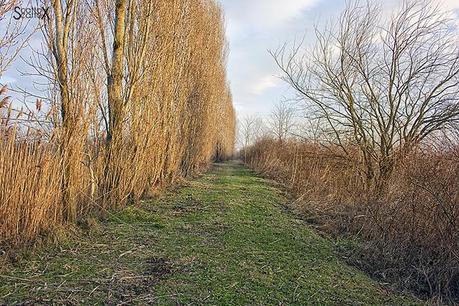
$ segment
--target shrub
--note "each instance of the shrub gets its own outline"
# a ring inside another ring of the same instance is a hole
[[[280,182],[298,198],[292,204],[293,208],[304,214],[322,230],[328,233],[358,239],[358,248],[354,250],[350,260],[375,276],[398,283],[402,287],[411,289],[425,296],[435,296],[451,300],[458,297],[459,259],[459,149],[453,146],[450,150],[419,147],[404,159],[398,161],[393,173],[385,184],[384,190],[368,189],[361,171],[356,164],[336,154],[333,150],[314,143],[303,143],[292,141],[282,143],[274,140],[264,139],[245,149],[246,163],[263,174]]]

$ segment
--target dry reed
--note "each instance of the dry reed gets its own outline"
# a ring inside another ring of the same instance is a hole
[[[235,116],[226,79],[224,30],[221,8],[212,0],[156,1],[131,1],[127,14],[126,39],[123,63],[126,73],[122,90],[124,99],[119,132],[108,139],[107,135],[109,106],[106,85],[107,71],[104,65],[104,50],[111,42],[110,19],[115,8],[109,2],[101,1],[95,3],[79,2],[70,13],[67,42],[67,69],[64,76],[52,73],[62,68],[57,57],[50,60],[47,52],[43,53],[42,67],[34,67],[50,81],[50,100],[38,103],[35,112],[27,117],[12,109],[12,104],[4,99],[1,106],[2,122],[0,133],[0,245],[10,246],[32,241],[41,233],[68,224],[72,224],[94,212],[120,208],[181,177],[204,170],[214,160],[226,159],[232,155],[234,144]],[[47,42],[55,42],[55,24],[50,22],[43,32]],[[63,96],[62,89],[69,91]],[[37,132],[29,133],[31,127]],[[64,110],[63,97],[66,102]]]

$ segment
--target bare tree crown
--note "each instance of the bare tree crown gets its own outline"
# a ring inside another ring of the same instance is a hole
[[[271,54],[282,71],[284,79],[306,103],[309,119],[320,122],[324,140],[341,148],[344,154],[349,155],[348,146],[356,146],[361,150],[368,179],[389,174],[397,155],[410,149],[431,134],[446,127],[459,119],[459,53],[457,32],[448,16],[432,3],[424,1],[405,1],[387,22],[381,22],[381,11],[376,2],[365,2],[357,1],[347,5],[336,24],[315,30],[316,44],[314,48],[302,53],[302,44],[295,45],[290,52],[286,45]]]

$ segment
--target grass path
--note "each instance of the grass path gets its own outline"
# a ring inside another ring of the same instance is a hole
[[[413,305],[415,300],[390,293],[362,273],[340,261],[334,253],[333,244],[319,236],[301,221],[281,208],[285,199],[279,191],[241,165],[229,163],[215,166],[208,174],[156,199],[144,201],[138,206],[125,209],[82,235],[55,248],[44,250],[17,263],[7,273],[0,276],[0,304],[45,305],[66,303],[92,305],[97,304],[180,305],[185,304],[204,305]]]

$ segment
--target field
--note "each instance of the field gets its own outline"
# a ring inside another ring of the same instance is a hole
[[[286,209],[287,198],[281,191],[240,164],[227,163],[214,165],[212,171],[179,187],[171,189],[158,199],[145,200],[138,206],[129,207],[108,217],[104,222],[98,223],[68,239],[65,243],[51,250],[47,249],[33,253],[15,263],[10,271],[1,273],[0,300],[7,304],[62,303],[66,301],[71,304],[94,303],[116,304],[121,303],[171,305],[182,304],[237,305],[295,305],[416,305],[420,303],[414,298],[393,293],[356,269],[345,264],[336,254],[334,244],[316,233],[300,218]]]

